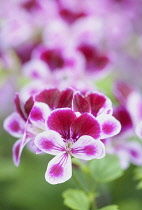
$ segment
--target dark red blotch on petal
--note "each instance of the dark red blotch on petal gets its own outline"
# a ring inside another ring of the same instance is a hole
[[[61,91],[57,98],[56,97],[55,106],[57,108],[65,108],[66,107],[71,108],[72,104],[73,95],[74,91],[72,89],[68,88],[68,89]]]
[[[38,94],[35,96],[35,99],[36,101],[45,103],[52,109],[57,108],[55,107],[56,101],[57,99],[60,94],[60,91],[56,88],[52,88],[54,89],[46,89],[42,91]]]
[[[78,19],[82,17],[86,16],[86,14],[82,12],[78,13],[73,12],[67,9],[61,9],[59,12],[60,15],[64,20],[65,21],[69,24],[71,24]]]
[[[34,104],[34,101],[32,95],[26,102],[24,106],[25,112],[27,115],[28,117]]]
[[[76,119],[71,126],[72,136],[73,139],[76,140],[80,137],[84,135],[88,135],[94,137],[92,138],[98,139],[100,136],[101,131],[100,126],[98,122],[94,117],[87,113],[84,113]]]
[[[89,103],[84,96],[83,96],[78,92],[74,94],[73,101],[73,107],[74,111],[82,113],[86,112],[90,112],[90,107]]]
[[[92,94],[88,94],[86,97],[89,103],[90,103],[91,109],[91,113],[96,117],[101,108],[103,108],[105,104],[106,100],[106,98],[104,96],[97,93],[90,93]]]
[[[47,123],[47,127],[48,125],[49,129],[53,130],[59,133],[62,137],[62,138],[66,140],[66,139],[70,139],[70,129],[71,125],[76,118],[76,116],[74,112],[70,109],[69,109],[65,108],[67,109],[62,109],[53,111],[48,118]]]
[[[120,122],[121,126],[121,132],[128,130],[126,129],[131,129],[133,125],[132,120],[128,112],[125,108],[126,107],[120,106],[114,109],[114,113],[113,114],[116,119]]]
[[[27,119],[27,118],[23,112],[22,108],[21,107],[21,102],[19,96],[19,95],[20,94],[16,93],[14,101],[15,103],[16,110],[25,122]]]
[[[86,61],[86,67],[87,71],[96,71],[100,70],[99,71],[105,68],[109,61],[108,57],[104,55],[99,53],[97,49],[93,46],[87,44],[83,44],[79,46],[78,49],[84,56]]]
[[[40,56],[40,59],[49,65],[49,67],[51,70],[52,71],[56,70],[58,68],[63,68],[65,64],[65,62],[61,52],[60,51],[60,50],[51,49],[47,49],[43,51]]]

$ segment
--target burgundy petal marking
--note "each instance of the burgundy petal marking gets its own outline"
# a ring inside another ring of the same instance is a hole
[[[65,90],[60,92],[59,96],[57,97],[56,104],[56,108],[62,108],[67,107],[71,108],[72,104],[73,92],[75,92],[71,89],[69,88]]]
[[[74,95],[73,100],[73,107],[74,111],[82,113],[86,112],[90,112],[90,107],[88,102],[85,97],[84,97],[78,92],[77,91]]]
[[[86,61],[86,68],[87,70],[93,72],[91,71],[96,71],[100,70],[99,71],[105,68],[105,67],[108,63],[109,62],[109,58],[108,57],[104,55],[99,52],[98,51],[95,47],[88,44],[83,44],[79,46],[78,49],[84,56]]]
[[[58,97],[60,93],[60,92],[57,88],[53,88],[53,89],[44,90],[37,95],[35,96],[35,100],[39,102],[43,102],[47,104],[51,109],[54,109],[55,107],[55,103],[58,98]]]
[[[22,117],[25,122],[27,119],[23,112],[21,108],[21,104],[20,100],[19,95],[17,92],[14,100],[16,108],[16,110],[20,115]]]
[[[70,109],[66,108],[67,109],[59,109],[52,112],[47,121],[47,125],[49,129],[56,131],[61,135],[63,139],[69,139],[70,137],[70,127],[72,123],[76,118],[76,116],[74,112]]]
[[[72,134],[72,138],[77,140],[80,136],[84,135],[88,135],[96,139],[100,138],[100,135],[101,131],[100,126],[97,120],[91,115],[87,113],[84,113],[76,119],[73,123],[71,127]]]
[[[40,59],[49,65],[49,67],[51,70],[52,71],[56,70],[57,68],[61,68],[65,65],[65,61],[62,55],[62,54],[61,50],[53,49],[46,49],[42,51],[40,57]]]
[[[105,104],[106,100],[106,98],[104,96],[97,93],[92,93],[87,96],[86,97],[89,102],[91,106],[91,113],[96,117],[101,108],[103,108]]]
[[[24,106],[25,112],[27,115],[28,117],[29,115],[31,110],[34,104],[34,101],[32,95],[26,102]]]
[[[113,114],[116,119],[121,123],[121,132],[128,130],[126,129],[131,129],[133,125],[132,120],[128,112],[125,108],[125,107],[120,106],[115,109]]]

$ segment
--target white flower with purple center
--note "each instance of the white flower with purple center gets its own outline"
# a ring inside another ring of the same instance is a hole
[[[40,150],[44,152],[52,155],[56,155],[48,164],[45,176],[46,181],[52,184],[62,183],[66,181],[71,178],[72,175],[71,156],[85,160],[90,160],[95,158],[99,159],[105,157],[105,149],[104,144],[100,141],[101,129],[100,125],[94,116],[90,115],[92,114],[84,113],[77,117],[74,111],[68,108],[63,108],[55,110],[51,113],[47,120],[47,124],[48,130],[37,135],[35,139],[35,144]]]

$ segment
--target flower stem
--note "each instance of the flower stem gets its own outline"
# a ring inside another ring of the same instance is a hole
[[[81,182],[75,173],[73,172],[72,176],[74,180],[79,187],[81,189],[87,193],[88,195],[88,190]]]

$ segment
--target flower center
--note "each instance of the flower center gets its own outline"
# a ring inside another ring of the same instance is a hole
[[[66,141],[66,152],[69,153],[71,152],[71,148],[73,143],[73,141],[74,140],[70,139]]]

